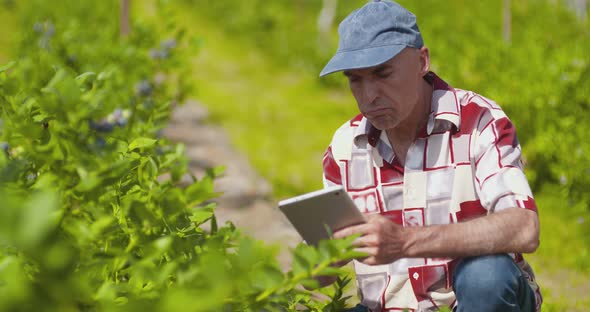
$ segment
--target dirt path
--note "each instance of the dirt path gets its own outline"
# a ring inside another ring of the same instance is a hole
[[[195,101],[190,100],[185,104],[174,109],[169,125],[164,131],[164,135],[174,142],[181,142],[185,144],[190,162],[190,171],[199,178],[203,176],[205,169],[221,165],[226,166],[225,175],[216,181],[216,190],[225,193],[217,200],[218,204],[216,215],[220,224],[231,221],[246,234],[269,243],[280,245],[281,249],[279,260],[284,268],[290,266],[290,255],[287,250],[293,247],[301,240],[299,236],[276,206],[276,202],[272,201],[272,187],[254,170],[245,156],[234,149],[225,131],[219,126],[206,123],[208,115],[206,108]]]

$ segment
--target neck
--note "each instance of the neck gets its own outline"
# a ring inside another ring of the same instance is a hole
[[[427,123],[431,108],[431,103],[433,91],[433,86],[424,80],[420,85],[420,95],[418,105],[414,105],[415,109],[411,113],[406,120],[401,123],[395,128],[387,129],[386,132],[393,147],[395,143],[405,145],[414,142],[417,137],[419,136],[421,131]]]

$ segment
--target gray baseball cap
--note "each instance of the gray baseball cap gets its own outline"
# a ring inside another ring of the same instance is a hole
[[[339,44],[337,52],[330,60],[321,72],[320,77],[332,73],[349,69],[356,69],[376,66],[385,62],[394,57],[406,47],[421,48],[423,44],[423,40],[417,24],[415,15],[397,3],[390,1],[382,1],[374,0],[353,12],[341,22],[338,29],[339,37]]]

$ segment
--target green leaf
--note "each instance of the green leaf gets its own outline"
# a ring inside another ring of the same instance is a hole
[[[189,217],[189,220],[193,222],[198,226],[204,223],[212,218],[213,214],[213,208],[210,207],[212,206],[206,206],[204,207],[195,208]]]
[[[44,192],[33,195],[30,200],[25,203],[22,219],[22,223],[20,227],[20,240],[24,247],[31,248],[37,248],[47,237],[47,235],[57,227],[61,212],[57,207],[58,199],[57,195],[52,192],[46,191]]]
[[[218,232],[218,228],[217,219],[214,213],[211,218],[211,233],[213,234],[217,234]],[[233,231],[233,228],[232,229]]]
[[[350,251],[348,251],[342,254],[342,258],[345,259],[352,259],[363,258],[369,256],[369,254],[364,252],[360,252],[352,250]]]
[[[55,119],[55,117],[52,117],[45,113],[41,113],[36,115],[31,119],[36,122],[38,123],[45,122]]]
[[[156,139],[146,138],[147,137],[142,137],[134,140],[130,143],[128,147],[128,151],[130,151],[134,150],[138,148],[144,148],[153,146],[157,141]]]
[[[173,240],[171,237],[165,236],[167,237],[162,237],[158,239],[154,242],[154,245],[159,252],[164,252],[168,250],[172,244]]]
[[[85,73],[78,75],[75,79],[79,84],[83,84],[90,79],[91,79],[97,76],[95,72],[85,72]]]
[[[273,289],[268,289],[266,290],[257,296],[255,300],[258,302],[259,302],[265,299],[272,294],[275,290]]]
[[[320,286],[318,281],[312,278],[307,278],[309,279],[304,279],[300,281],[300,284],[309,289],[318,289]]]
[[[113,74],[112,70],[105,70],[107,71],[103,71],[98,74],[97,80],[101,81],[110,79],[111,78]]]
[[[208,168],[206,171],[208,176],[212,177],[213,178],[219,177],[225,173],[226,167],[222,165],[212,168]]]
[[[214,191],[214,186],[212,178],[206,175],[204,178],[190,185],[186,189],[186,195],[189,206],[199,204],[218,195]]]
[[[4,72],[5,71],[6,71],[12,67],[16,64],[16,61],[12,61],[10,62],[5,65],[0,67],[0,73]]]
[[[56,111],[65,107],[74,107],[79,104],[80,95],[80,91],[78,86],[73,78],[65,69],[59,69],[45,88],[41,90],[50,94],[54,94],[58,96],[59,101],[51,105],[51,109]]]
[[[318,274],[318,275],[323,276],[337,276],[345,272],[342,269],[330,266],[327,267],[323,268]]]
[[[92,223],[90,229],[93,235],[95,235],[95,236],[100,234],[107,228],[112,224],[114,223],[115,219],[114,217],[110,216],[103,216]]]
[[[84,192],[90,191],[91,190],[98,186],[101,182],[101,180],[98,175],[98,172],[94,171],[92,171],[88,172],[85,168],[79,167],[77,168],[76,168],[78,175],[80,179],[80,183],[76,186],[76,190]]]
[[[293,266],[293,270],[311,271],[313,268],[313,263],[310,262],[304,254],[306,250],[302,249],[297,249],[294,251],[293,258],[294,261]]]

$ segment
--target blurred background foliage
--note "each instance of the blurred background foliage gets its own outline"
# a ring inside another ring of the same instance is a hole
[[[416,14],[426,44],[430,49],[432,69],[453,86],[474,91],[493,99],[502,106],[516,126],[522,146],[527,175],[536,197],[541,219],[541,245],[536,254],[526,256],[535,268],[544,291],[546,311],[582,311],[590,305],[590,225],[590,141],[584,136],[589,132],[590,72],[590,30],[586,1],[557,0],[483,1],[400,0],[398,1]],[[246,154],[261,173],[272,182],[277,200],[321,187],[321,158],[334,130],[358,112],[354,100],[350,95],[344,78],[339,73],[322,80],[316,76],[337,47],[337,23],[354,9],[362,5],[365,0],[329,1],[311,0],[239,1],[162,0],[158,1],[133,1],[131,39],[142,43],[144,50],[158,48],[159,42],[153,28],[143,26],[146,20],[156,21],[164,32],[173,24],[185,30],[188,46],[181,62],[174,68],[180,83],[182,92],[201,100],[212,112],[212,122],[221,123],[229,132],[235,145]],[[55,50],[63,59],[82,54],[92,62],[69,60],[71,67],[81,72],[93,69],[84,64],[107,65],[121,54],[129,56],[129,48],[117,47],[118,1],[105,1],[104,5],[82,0],[77,7],[67,4],[49,5],[34,1],[2,0],[0,8],[0,63],[29,54],[32,46],[45,44],[42,38],[48,34],[48,21],[75,29],[101,29],[71,42],[67,33],[60,33],[66,43]],[[132,55],[124,60],[135,81],[140,81],[153,70],[150,59]],[[113,45],[99,53],[91,42],[103,40]],[[133,83],[126,86],[132,92]]]
[[[193,311],[282,311],[303,308],[312,311],[339,311],[346,305],[343,289],[350,281],[343,270],[329,267],[330,263],[358,256],[350,247],[351,239],[324,241],[317,249],[301,243],[293,252],[293,266],[284,272],[277,261],[278,249],[242,235],[231,223],[217,224],[212,199],[217,195],[212,182],[223,172],[223,168],[210,168],[200,180],[189,172],[184,145],[170,143],[159,134],[167,124],[170,113],[193,90],[187,55],[197,52],[198,42],[186,37],[185,31],[165,16],[166,8],[157,3],[158,18],[132,18],[128,34],[119,25],[119,1],[52,3],[32,0],[25,2],[2,1],[2,15],[14,14],[4,31],[9,38],[10,61],[0,67],[0,311],[168,311],[181,309]],[[314,275],[343,275],[333,287],[315,292],[302,288],[318,289]],[[191,181],[187,187],[180,182],[183,177]]]

